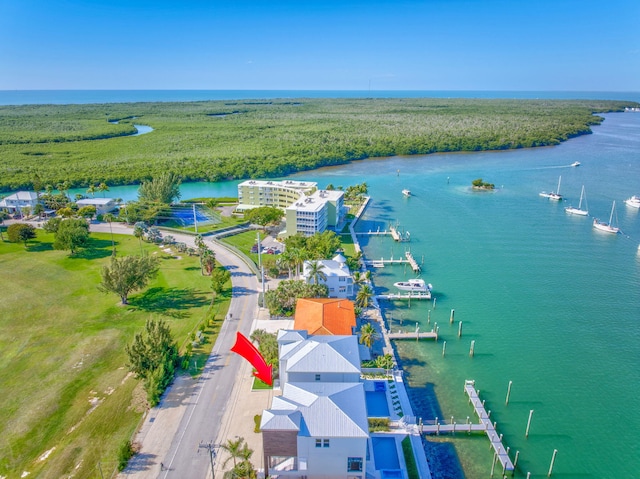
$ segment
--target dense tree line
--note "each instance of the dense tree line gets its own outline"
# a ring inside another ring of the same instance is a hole
[[[572,137],[590,132],[590,127],[603,121],[595,113],[621,110],[626,106],[639,106],[633,102],[585,100],[392,99],[306,99],[302,101],[146,103],[79,105],[0,106],[0,192],[32,187],[36,176],[45,184],[56,185],[67,180],[70,187],[85,187],[98,183],[113,185],[136,184],[173,170],[186,181],[282,176],[293,172],[373,157],[455,151],[477,151],[553,145]],[[155,129],[152,133],[134,137],[122,137],[132,131],[132,118]]]

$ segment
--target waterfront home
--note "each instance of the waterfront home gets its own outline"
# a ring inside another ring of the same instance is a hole
[[[29,208],[33,212],[34,207],[38,204],[39,200],[37,192],[27,191],[20,191],[6,197],[0,201],[0,209],[4,209],[13,214],[18,213],[22,214],[23,210]]]
[[[105,214],[116,209],[117,205],[114,198],[86,198],[75,201],[79,208],[90,206],[94,206],[96,209],[96,214],[99,215]]]
[[[296,310],[294,320],[294,328],[297,330],[305,330],[314,335],[352,335],[356,325],[356,321],[353,302],[345,299],[329,298],[299,298],[296,303]]]
[[[364,479],[367,474],[367,443],[369,439],[367,414],[364,387],[360,379],[360,360],[357,336],[309,336],[307,331],[293,330],[281,330],[278,335],[281,395],[273,398],[271,408],[263,411],[260,427],[263,438],[263,450],[266,475],[274,475],[298,478],[343,478]]]
[[[347,264],[346,258],[341,254],[337,254],[332,260],[317,260],[322,266],[321,271],[326,277],[326,279],[318,277],[318,284],[325,284],[328,288],[328,293],[330,298],[348,298],[354,296],[354,286],[353,279]],[[316,280],[310,274],[312,260],[303,262],[303,270],[302,277],[308,283]]]

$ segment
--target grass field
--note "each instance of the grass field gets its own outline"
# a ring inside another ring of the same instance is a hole
[[[147,289],[131,296],[129,305],[123,306],[116,295],[97,291],[102,266],[110,260],[111,242],[109,234],[92,234],[91,248],[75,257],[69,257],[67,252],[52,250],[52,235],[38,231],[38,237],[27,249],[21,244],[0,242],[0,259],[2,300],[0,306],[0,476],[18,477],[27,470],[31,477],[56,478],[71,476],[85,478],[101,477],[98,463],[107,478],[115,470],[118,445],[129,438],[138,425],[145,407],[145,393],[127,371],[124,348],[143,327],[148,317],[167,320],[179,345],[182,349],[198,326],[207,320],[212,296],[208,278],[201,276],[198,259],[194,257],[177,258],[163,252],[156,246],[143,243],[144,250],[161,258],[160,273]],[[195,348],[190,372],[195,374],[197,361],[202,368],[228,306],[230,290],[215,302],[218,320],[204,332],[209,341],[201,348]],[[116,236],[119,255],[139,254],[140,248],[136,237]]]

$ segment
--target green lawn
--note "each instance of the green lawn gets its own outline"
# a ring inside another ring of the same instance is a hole
[[[257,232],[253,230],[251,231],[247,231],[223,238],[222,241],[235,247],[238,249],[251,259],[257,266],[258,262],[258,253],[251,253],[251,248],[257,241]],[[264,238],[264,233],[261,233],[261,238]]]
[[[0,242],[0,261],[2,300],[0,304],[0,411],[0,476],[18,477],[26,470],[33,477],[59,478],[72,475],[79,478],[99,477],[98,462],[107,478],[116,466],[116,448],[134,432],[142,416],[145,395],[136,381],[127,372],[124,348],[143,327],[147,318],[161,318],[167,321],[181,350],[199,325],[208,320],[211,297],[208,278],[201,276],[198,258],[186,256],[178,259],[162,252],[157,246],[143,243],[144,250],[161,258],[160,273],[147,289],[130,296],[130,305],[122,306],[117,295],[100,293],[97,289],[102,266],[110,260],[111,243],[109,234],[92,234],[92,248],[75,257],[69,257],[67,252],[52,250],[52,235],[38,231],[38,238],[25,250],[24,245]],[[225,293],[214,306],[218,313],[205,333],[207,344],[195,349],[192,364],[202,367],[227,309],[230,293]],[[139,254],[140,247],[136,237],[116,236],[118,255]]]

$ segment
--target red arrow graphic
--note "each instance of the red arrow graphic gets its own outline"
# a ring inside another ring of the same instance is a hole
[[[263,357],[256,347],[245,336],[238,332],[237,335],[236,342],[231,349],[231,351],[235,352],[250,362],[257,371],[254,372],[254,376],[271,386],[273,382],[272,375],[272,366],[267,364]]]

